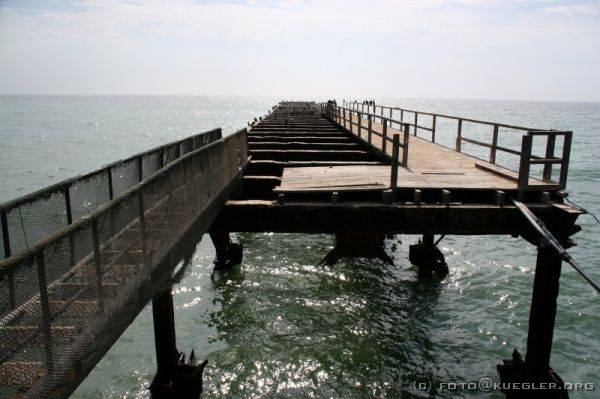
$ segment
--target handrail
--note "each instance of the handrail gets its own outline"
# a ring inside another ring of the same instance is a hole
[[[0,261],[0,277],[4,275],[14,265],[30,257],[34,256],[50,244],[59,240],[87,226],[110,210],[112,208],[122,203],[129,197],[145,186],[151,183],[169,172],[187,159],[196,155],[199,151],[206,150],[215,145],[221,140],[226,141],[240,134],[246,133],[246,129],[241,129],[235,133],[219,140],[214,141],[206,146],[198,148],[184,155],[160,169],[150,176],[131,187],[117,197],[100,206],[85,217],[57,231],[53,234],[44,238],[25,250],[9,258]]]
[[[0,362],[15,358],[21,350],[27,350],[32,340],[39,340],[41,346],[36,352],[44,369],[33,388],[27,387],[32,397],[45,390],[74,388],[127,325],[124,321],[132,319],[169,275],[171,269],[177,261],[173,251],[180,250],[180,241],[193,240],[208,229],[211,220],[248,163],[246,128],[234,134],[187,152],[80,219],[37,242],[26,250],[0,262],[0,327],[10,329],[13,318],[27,315],[30,329],[17,331],[8,348],[0,353]],[[76,335],[71,341],[54,335],[63,318],[69,319],[63,312],[76,301],[85,301],[94,315],[85,316],[84,324],[72,321]],[[135,277],[128,275],[126,265],[135,268]],[[19,289],[10,289],[11,277]],[[85,364],[78,362],[82,358],[87,359]],[[114,271],[118,278],[108,276]]]
[[[150,167],[150,174],[179,158],[184,154],[222,138],[222,132],[219,128],[194,135],[147,150],[127,158],[110,163],[94,171],[67,179],[21,197],[0,204],[0,219],[2,227],[2,237],[4,253],[4,260],[29,247],[29,242],[21,248],[14,248],[14,240],[11,241],[11,232],[22,232],[23,238],[27,243],[28,237],[25,230],[29,230],[24,224],[19,207],[31,207],[35,206],[36,201],[48,199],[56,195],[61,197],[65,207],[57,214],[51,215],[56,219],[64,219],[64,225],[70,225],[73,221],[74,212],[72,201],[73,188],[79,184],[84,184],[94,178],[103,179],[104,183],[101,191],[110,202],[115,196],[115,180],[114,171],[120,168],[129,166],[136,169],[135,176],[127,176],[130,178],[134,177],[137,182],[143,179],[146,169]],[[19,222],[21,226],[11,228],[10,213],[14,210],[19,211]],[[98,198],[85,198],[84,200],[90,202],[97,202]],[[154,165],[146,166],[147,161],[152,161]],[[53,231],[47,231],[47,235]],[[82,217],[85,213],[78,216]]]
[[[412,130],[413,135],[418,136],[419,131],[425,130],[431,133],[430,142],[435,143],[439,120],[444,119],[449,119],[457,122],[456,127],[454,150],[463,153],[462,142],[489,149],[487,160],[475,155],[475,157],[491,164],[497,164],[497,156],[499,152],[519,157],[518,177],[514,179],[518,182],[518,189],[521,194],[535,186],[539,188],[541,184],[530,184],[531,172],[530,165],[543,165],[543,173],[541,180],[546,183],[544,187],[550,190],[554,189],[561,190],[566,188],[567,175],[572,136],[572,132],[532,128],[435,113],[362,103],[345,101],[343,106],[331,103],[322,106],[325,113],[344,128],[348,125],[351,132],[358,125],[358,134],[360,138],[364,120],[366,117],[368,133],[368,143],[371,144],[371,134],[382,137],[382,144],[384,155],[386,151],[386,143],[393,140],[386,134],[387,127],[397,124],[401,130]],[[515,130],[528,133],[522,136],[521,149],[513,149],[498,144],[501,128]],[[487,142],[465,136],[464,122],[493,127],[491,141]],[[536,155],[532,153],[531,143],[527,143],[535,136],[541,136],[545,141],[545,155]],[[563,136],[562,156],[555,156],[556,137]],[[384,134],[377,133],[372,130],[372,121],[378,121],[383,125]],[[560,176],[557,182],[552,180],[552,168],[555,164],[560,167]],[[431,116],[431,124],[427,127],[419,118],[420,114]],[[414,114],[414,120],[410,122],[404,120],[404,113]],[[400,120],[394,119],[394,111],[400,111]],[[353,117],[356,113],[359,117],[359,122],[354,122]],[[486,168],[495,173],[499,171]],[[389,110],[389,116],[384,114]],[[512,176],[503,175],[511,179]],[[379,107],[380,114],[376,113]]]

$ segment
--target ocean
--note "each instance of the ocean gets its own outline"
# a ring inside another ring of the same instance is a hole
[[[522,239],[501,236],[447,237],[439,244],[451,269],[446,279],[418,280],[416,268],[408,262],[408,248],[419,236],[397,236],[386,241],[386,250],[394,260],[394,265],[371,259],[344,259],[332,267],[317,265],[334,244],[333,236],[261,233],[235,235],[235,239],[244,245],[244,263],[225,276],[210,280],[214,250],[208,237],[203,237],[181,281],[174,285],[178,350],[210,360],[205,372],[203,397],[328,398],[505,397],[498,392],[440,389],[439,383],[473,383],[488,378],[497,382],[496,364],[509,357],[515,347],[524,355],[534,270],[536,249]],[[262,115],[282,99],[273,97],[163,96],[0,96],[0,201],[3,202],[155,146],[220,126],[227,135]],[[600,103],[530,102],[512,101],[375,98],[376,103],[518,125],[574,131],[568,186],[569,199],[600,216]],[[596,391],[571,391],[571,398],[595,398],[600,390],[600,355],[597,336],[600,329],[600,296],[566,263],[562,274],[551,365],[567,383],[595,383]],[[155,367],[151,306],[147,306],[71,397],[76,398],[147,398]],[[579,244],[569,252],[596,280],[600,280],[600,227],[589,214],[578,218],[583,230],[573,238]]]

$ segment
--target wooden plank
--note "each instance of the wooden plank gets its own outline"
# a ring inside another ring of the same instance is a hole
[[[348,191],[370,189],[389,186],[391,169],[390,165],[363,165],[357,166],[344,165],[335,166],[292,168],[284,168],[281,185],[275,188],[276,192],[320,191],[325,190]],[[497,176],[472,167],[468,169],[426,169],[414,170],[410,168],[399,168],[397,183],[398,188],[459,189],[471,188],[476,189],[500,189],[509,190],[517,188],[515,181]]]

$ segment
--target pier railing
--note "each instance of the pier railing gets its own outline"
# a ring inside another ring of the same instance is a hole
[[[49,235],[89,214],[103,204],[115,198],[142,180],[183,155],[206,145],[222,137],[221,129],[215,129],[166,144],[110,164],[90,173],[65,180],[23,197],[0,204],[0,219],[1,223],[0,240],[0,259],[5,259],[26,249]]]
[[[184,255],[182,241],[196,243],[210,225],[248,161],[246,130],[187,152],[137,183],[94,211],[0,263],[0,397],[25,394],[29,397],[66,397],[78,385],[152,297],[169,279],[175,265]],[[210,136],[197,136],[208,141]]]
[[[394,129],[429,141],[472,156],[482,161],[474,163],[478,167],[516,182],[519,191],[526,191],[531,189],[564,190],[566,186],[572,137],[572,132],[540,129],[479,120],[394,107],[381,106],[355,102],[345,102],[345,106],[330,105],[327,111],[335,121],[345,126],[350,126],[350,130],[358,124],[359,131],[365,128],[372,131],[371,125],[376,122],[382,125],[384,130]],[[409,152],[407,145],[404,156],[408,156]],[[359,122],[354,122],[355,115]],[[555,167],[559,169],[556,174]]]

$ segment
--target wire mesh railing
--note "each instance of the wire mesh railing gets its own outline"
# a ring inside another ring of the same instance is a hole
[[[189,152],[202,147],[222,137],[221,128],[191,136],[181,140],[166,144],[113,163],[85,175],[68,179],[33,193],[0,205],[0,219],[1,223],[0,238],[0,259],[6,259],[28,248],[45,237],[78,220],[119,195],[163,167]]]
[[[57,231],[16,255],[0,262],[0,397],[64,397],[73,391],[157,291],[165,284],[182,254],[177,251],[183,238],[190,237],[196,242],[207,229],[248,160],[246,130],[185,153],[84,217]]]

